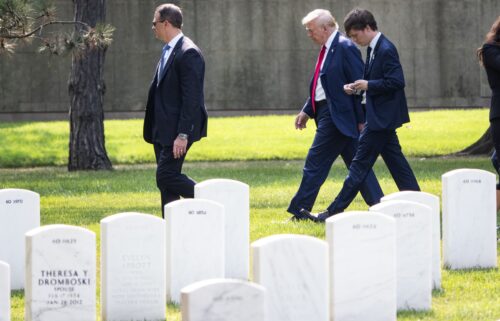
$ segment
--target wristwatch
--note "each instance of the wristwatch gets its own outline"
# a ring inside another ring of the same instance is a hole
[[[183,133],[179,133],[177,137],[182,140],[186,140],[188,139],[188,135]]]

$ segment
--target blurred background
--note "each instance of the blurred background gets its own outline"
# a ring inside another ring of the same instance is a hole
[[[218,116],[296,113],[303,105],[319,48],[308,38],[300,20],[310,11],[317,8],[329,9],[338,21],[342,32],[344,16],[357,5],[374,12],[380,31],[387,35],[397,46],[406,77],[406,90],[409,106],[413,109],[456,108],[484,107],[489,105],[490,92],[484,72],[475,55],[475,51],[483,42],[485,35],[500,12],[500,0],[373,0],[369,1],[323,0],[183,0],[174,2],[184,10],[184,34],[195,41],[203,51],[206,61],[206,102],[210,115]],[[107,119],[143,117],[147,92],[163,45],[152,35],[151,24],[155,7],[162,2],[146,0],[107,0],[107,22],[116,27],[113,43],[108,49],[104,69],[106,88],[104,107]],[[19,46],[14,55],[0,57],[0,120],[68,119],[69,102],[67,85],[71,66],[71,56],[52,56],[36,53],[36,47]],[[66,0],[55,0],[59,20],[72,20],[73,2]]]

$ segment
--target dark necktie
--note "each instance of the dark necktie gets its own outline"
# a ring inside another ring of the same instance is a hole
[[[311,98],[312,108],[314,113],[316,112],[315,99],[315,93],[319,76],[321,68],[322,63],[325,55],[326,50],[326,46],[323,45],[319,54],[314,74],[312,87]]]
[[[372,49],[369,45],[367,49],[366,62],[365,60],[364,74],[363,78],[366,80],[368,76],[368,72],[370,64],[370,58]]]

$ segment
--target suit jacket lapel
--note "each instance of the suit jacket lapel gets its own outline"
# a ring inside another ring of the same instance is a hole
[[[375,60],[377,57],[377,53],[379,48],[382,41],[384,41],[384,36],[385,35],[381,34],[374,49],[373,50],[373,59],[371,59],[371,60],[368,67],[367,75],[371,74],[370,73]]]
[[[337,32],[336,36],[335,36],[329,49],[325,59],[325,62],[322,69],[321,68],[321,72],[320,76],[324,74],[327,70],[329,65],[331,62],[337,46],[338,45],[339,37],[339,32]]]
[[[173,49],[164,67],[159,79],[158,80],[158,84],[163,79],[166,73],[173,61],[175,57],[177,52],[182,45],[184,37],[181,37]]]

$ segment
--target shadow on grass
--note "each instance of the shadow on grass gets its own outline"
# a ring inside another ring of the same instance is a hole
[[[115,207],[101,207],[95,209],[87,208],[65,208],[55,213],[42,213],[42,225],[53,224],[85,225],[98,224],[104,218],[111,215],[128,212],[138,212],[155,215],[159,215],[160,209],[160,203],[159,205],[136,208],[138,207],[125,207],[118,209]]]
[[[24,290],[12,290],[11,293],[11,298],[15,298],[22,299],[24,298]]]
[[[444,270],[445,268],[449,274],[454,275],[461,275],[474,272],[478,272],[486,274],[492,272],[497,272],[498,270],[498,268],[478,268],[480,267],[465,269],[450,269],[450,267],[448,266],[444,266]]]
[[[406,311],[399,311],[397,314],[398,317],[411,317],[420,319],[431,318],[435,315],[433,311],[419,311],[410,310]]]
[[[445,290],[443,289],[433,289],[432,292],[432,297],[435,298],[440,297],[444,297],[445,295]]]

